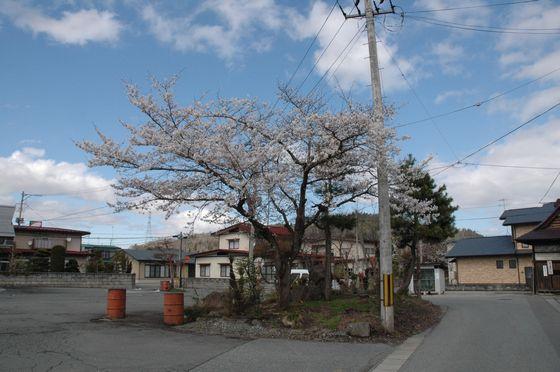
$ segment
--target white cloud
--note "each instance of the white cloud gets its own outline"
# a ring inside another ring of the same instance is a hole
[[[46,194],[70,194],[86,200],[97,201],[112,201],[114,197],[110,187],[111,181],[95,174],[83,163],[58,162],[51,159],[45,159],[45,150],[37,148],[26,147],[6,157],[0,157],[0,173],[5,182],[0,183],[0,195],[6,197],[10,194],[25,191],[29,193]]]
[[[227,0],[223,1],[213,0],[198,4],[185,15],[179,16],[172,16],[162,13],[152,5],[145,6],[141,12],[142,18],[148,23],[150,30],[159,41],[170,44],[179,51],[185,51],[206,52],[212,50],[224,59],[231,60],[239,56],[248,49],[259,52],[270,49],[271,45],[270,37],[260,36],[266,31],[272,31],[280,29],[283,23],[283,14],[284,8],[277,6],[273,0],[247,0],[239,1]],[[202,19],[208,14],[218,21],[206,22]]]
[[[441,93],[437,95],[434,101],[436,104],[440,104],[450,99],[457,99],[463,97],[472,93],[474,91],[470,90],[449,90],[451,91],[446,91]]]
[[[370,80],[367,39],[366,31],[362,32],[350,45],[350,52],[346,48],[363,23],[356,20],[350,20],[345,23],[331,44],[331,40],[344,20],[343,16],[338,12],[333,12],[317,39],[318,49],[313,53],[314,60],[318,62],[316,68],[318,74],[322,75],[333,65],[329,73],[329,82],[333,85],[339,83],[343,89],[349,89],[356,83],[366,85],[370,85]],[[403,79],[400,72],[391,58],[393,56],[404,73],[411,82],[418,80],[419,74],[412,61],[399,56],[399,50],[396,44],[391,43],[389,39],[382,35],[378,35],[378,55],[382,84],[384,91],[393,91],[406,88],[406,83]],[[288,28],[289,35],[296,40],[308,39],[314,37],[326,18],[332,5],[318,0],[313,5],[306,16],[294,12],[291,17],[292,26]],[[328,48],[322,57],[323,51]],[[337,62],[332,64],[341,55]],[[335,72],[334,77],[330,77]],[[344,54],[340,54],[345,50]]]
[[[492,102],[487,109],[489,113],[497,113],[502,112],[507,114],[511,117],[521,121],[525,121],[553,106],[555,104],[559,102],[560,94],[560,86],[554,86],[547,88],[541,88],[535,92],[527,95],[521,98],[514,98],[510,99],[503,97]]]
[[[513,207],[537,205],[558,171],[553,170],[544,170],[465,166],[451,169],[437,177],[438,181],[446,184],[450,194],[459,205],[491,205],[503,198],[507,199],[508,206]],[[467,160],[475,163],[490,164],[553,167],[560,167],[556,161],[560,156],[560,120],[557,116],[549,119],[545,124],[521,130],[502,143],[495,145],[481,157]],[[552,189],[545,201],[554,200],[560,196],[560,181]]]
[[[420,14],[419,15],[425,17],[452,22],[477,25],[487,25],[491,11],[489,8],[477,8],[476,10],[470,9],[460,9],[449,11]],[[463,0],[418,0],[414,2],[414,10],[426,10],[450,8],[464,7],[468,4]]]
[[[30,31],[34,34],[45,34],[59,43],[68,44],[84,45],[90,42],[106,42],[113,43],[117,41],[123,28],[122,23],[117,20],[114,13],[107,11],[99,11],[95,9],[81,10],[73,12],[65,10],[59,18],[47,16],[40,9],[26,6],[19,2],[11,1],[4,1],[0,9],[0,13],[10,18],[15,25],[22,29]]]
[[[437,58],[438,62],[443,69],[443,72],[447,74],[454,75],[461,73],[463,70],[461,63],[465,57],[465,52],[463,47],[454,42],[448,40],[437,43],[432,46],[432,52]]]

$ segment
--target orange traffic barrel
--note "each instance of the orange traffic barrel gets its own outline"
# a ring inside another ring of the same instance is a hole
[[[164,281],[160,281],[160,291],[169,291],[170,289],[170,281],[166,281],[168,280]]]
[[[126,289],[109,289],[107,299],[107,317],[110,319],[119,319],[125,317],[126,309]]]
[[[168,325],[180,325],[184,323],[184,292],[170,292],[164,294],[164,323]]]

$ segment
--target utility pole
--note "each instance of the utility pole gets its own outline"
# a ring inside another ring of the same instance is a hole
[[[21,225],[23,222],[23,205],[25,198],[26,193],[23,191],[22,190],[21,195],[19,210],[19,214],[17,219],[16,220],[18,226],[22,226]]]
[[[23,214],[23,208],[25,200],[26,200],[30,197],[35,196],[43,196],[40,194],[28,194],[23,191],[22,191],[19,205],[19,209],[18,218],[16,218],[16,222],[18,226],[22,225],[24,221]]]
[[[387,155],[384,148],[380,148],[378,155],[379,160],[377,170],[379,214],[380,263],[380,315],[384,328],[390,332],[394,332],[394,280],[392,270],[392,254],[389,187],[387,169]],[[361,18],[365,16],[366,22],[369,51],[370,70],[372,91],[372,96],[374,103],[374,118],[380,126],[384,125],[381,88],[375,31],[374,15],[394,14],[394,6],[390,0],[390,10],[381,10],[374,1],[375,13],[370,0],[365,0],[365,15],[361,13],[357,6],[360,1],[355,1],[355,5],[358,10],[358,15],[347,15],[343,12],[346,18]],[[381,0],[380,5],[385,1]]]

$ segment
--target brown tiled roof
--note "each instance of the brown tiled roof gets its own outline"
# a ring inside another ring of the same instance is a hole
[[[34,226],[19,226],[15,225],[14,228],[15,232],[21,232],[44,233],[58,233],[72,235],[81,235],[81,236],[90,234],[90,232],[70,229],[52,227]]]
[[[237,232],[241,232],[250,233],[251,229],[251,225],[248,222],[238,223],[217,231],[211,235],[222,235]],[[285,236],[291,234],[290,230],[284,226],[278,225],[268,225],[268,229],[272,234]]]

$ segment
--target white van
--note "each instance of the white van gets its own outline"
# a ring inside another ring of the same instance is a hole
[[[293,279],[298,279],[307,278],[309,275],[309,270],[307,269],[291,269],[291,271],[290,273]]]

